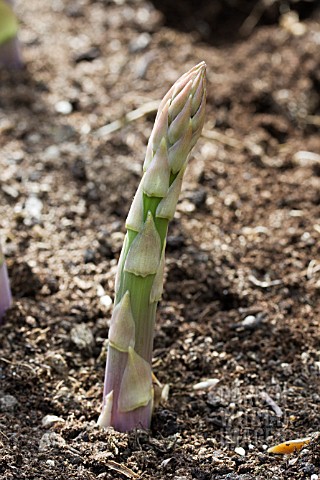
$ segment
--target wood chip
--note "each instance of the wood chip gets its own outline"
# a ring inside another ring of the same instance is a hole
[[[139,475],[134,472],[129,468],[114,461],[111,460],[106,463],[106,466],[110,468],[110,469],[122,474],[128,478],[139,478]]]
[[[267,451],[268,453],[283,454],[290,454],[299,451],[311,441],[311,437],[305,437],[307,438],[290,440],[285,442],[269,448]]]

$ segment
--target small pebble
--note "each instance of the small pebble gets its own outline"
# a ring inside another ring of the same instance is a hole
[[[60,113],[64,115],[67,115],[71,113],[73,109],[72,105],[69,101],[63,100],[58,102],[55,105],[55,109],[57,113]]]
[[[59,423],[64,422],[66,421],[62,418],[55,415],[50,415],[50,414],[43,417],[42,422],[42,426],[45,428],[49,428],[56,423]]]
[[[48,432],[50,433],[45,433],[41,438],[39,444],[39,451],[44,451],[57,447],[61,447],[65,446],[66,442],[62,436],[54,432]]]
[[[49,353],[46,360],[47,364],[57,373],[63,376],[67,375],[68,373],[68,366],[66,361],[61,354],[55,353]]]
[[[55,461],[53,460],[48,459],[50,460],[46,460],[46,464],[49,466],[54,467],[55,465]]]
[[[208,405],[214,409],[218,408],[219,407],[223,404],[223,400],[218,396],[211,393],[210,394],[209,392],[207,401]]]
[[[110,307],[111,306],[113,302],[111,297],[108,295],[104,295],[100,297],[100,302],[103,306],[108,307]]]
[[[96,290],[97,296],[101,297],[106,294],[104,289],[102,285],[101,284],[97,284]]]
[[[70,335],[71,335],[71,340],[76,346],[79,350],[82,350],[91,351],[94,345],[94,338],[91,330],[86,324],[82,323],[83,324],[79,324],[72,328]]]
[[[154,52],[150,51],[148,51],[137,60],[134,67],[134,72],[135,78],[145,78],[146,75],[149,67],[154,60],[155,60],[155,56]]]
[[[60,124],[53,128],[52,137],[53,137],[53,141],[59,144],[65,142],[69,140],[74,136],[76,132],[74,128],[70,125],[62,125]],[[69,147],[71,146],[70,144]]]
[[[315,473],[315,469],[316,469],[315,465],[309,462],[307,462],[303,465],[302,466],[302,470],[306,475],[310,475]]]
[[[256,317],[252,315],[248,315],[241,323],[241,325],[245,328],[249,329],[254,328],[257,324],[258,322]]]
[[[142,33],[137,37],[132,40],[129,45],[129,49],[131,53],[136,53],[143,50],[150,44],[151,38],[150,34],[147,33],[147,32],[143,32],[145,33]]]
[[[300,455],[303,456],[309,455],[310,451],[308,448],[304,448],[300,451]]]
[[[94,60],[99,57],[100,57],[101,53],[100,49],[97,47],[92,47],[86,51],[75,55],[74,59],[75,63],[79,63],[85,61],[90,62]]]
[[[13,396],[9,394],[3,394],[3,392],[0,392],[0,411],[3,412],[12,412],[14,409],[18,404],[18,400]]]
[[[162,461],[160,466],[163,468],[165,468],[173,458],[174,457],[171,457]]]
[[[240,447],[236,447],[234,451],[236,451],[234,452],[241,456],[245,456],[246,453],[244,448]]]
[[[211,387],[215,387],[219,382],[221,380],[214,378],[216,379],[209,379],[205,381],[197,383],[193,387],[194,390],[203,390],[207,389]]]
[[[30,143],[34,144],[38,144],[41,140],[41,135],[38,133],[32,133],[27,136],[27,141]]]
[[[9,185],[2,185],[1,188],[2,191],[7,195],[15,199],[18,198],[19,194],[18,190],[15,188]]]
[[[179,203],[177,207],[177,211],[185,213],[191,213],[195,211],[195,205],[188,200],[186,199]]]
[[[43,154],[43,156],[44,160],[48,161],[49,160],[56,160],[58,159],[60,155],[60,151],[58,147],[55,145],[50,145],[50,146],[46,148]]]
[[[26,218],[26,220],[30,221],[34,220],[39,222],[41,219],[41,214],[43,206],[43,204],[35,195],[31,195],[33,196],[28,197],[25,203],[24,210]]]

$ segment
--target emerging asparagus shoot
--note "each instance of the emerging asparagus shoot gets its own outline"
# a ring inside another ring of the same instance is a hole
[[[149,140],[143,169],[144,173],[130,209],[126,223],[127,231],[119,261],[115,285],[115,306],[111,320],[102,412],[97,423],[104,427],[111,426],[120,431],[128,431],[138,427],[149,428],[153,406],[153,394],[151,365],[154,327],[157,304],[162,295],[165,246],[168,223],[174,215],[189,154],[199,137],[204,123],[206,96],[205,64],[203,61],[185,74],[173,85],[160,104],[153,129]]]
[[[7,270],[3,254],[0,245],[0,324],[4,314],[6,310],[10,307],[12,299]]]
[[[8,69],[13,70],[22,68],[23,64],[21,57],[19,43],[17,38],[18,26],[17,20],[12,8],[12,0],[0,0],[0,66],[3,66]]]

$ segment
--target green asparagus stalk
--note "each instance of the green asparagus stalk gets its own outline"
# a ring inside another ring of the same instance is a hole
[[[115,284],[115,307],[111,319],[102,411],[98,423],[104,427],[111,426],[120,431],[128,431],[138,427],[149,428],[153,406],[152,372],[151,367],[154,328],[157,304],[162,295],[165,248],[168,223],[174,215],[190,151],[198,140],[204,123],[206,96],[205,63],[202,62],[183,75],[172,87],[163,99],[159,107],[154,126],[149,140],[143,169],[144,173],[130,209],[126,222],[127,231],[119,261]]]

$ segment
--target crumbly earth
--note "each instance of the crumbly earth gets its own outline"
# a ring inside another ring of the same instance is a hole
[[[273,24],[250,22],[244,37],[234,30],[231,42],[230,26],[215,39],[215,26],[199,19],[198,30],[187,31],[166,25],[164,15],[146,0],[58,0],[21,2],[17,4],[26,70],[12,74],[0,71],[0,227],[15,299],[7,314],[0,335],[0,479],[9,480],[177,479],[190,480],[317,479],[320,474],[319,425],[320,385],[320,208],[320,81],[319,58],[320,42],[319,11],[313,10],[300,23],[291,15],[278,16]],[[116,266],[124,235],[124,221],[140,178],[145,149],[155,115],[154,108],[133,122],[123,122],[112,132],[99,134],[99,128],[122,118],[128,113],[160,99],[178,76],[203,59],[208,64],[208,109],[204,133],[193,152],[175,219],[169,229],[165,291],[158,313],[153,370],[161,383],[170,385],[169,397],[155,412],[151,430],[125,434],[97,428],[103,385],[105,354]],[[289,456],[268,455],[267,448],[285,440],[311,436],[311,443]],[[230,10],[226,18],[237,14]]]

